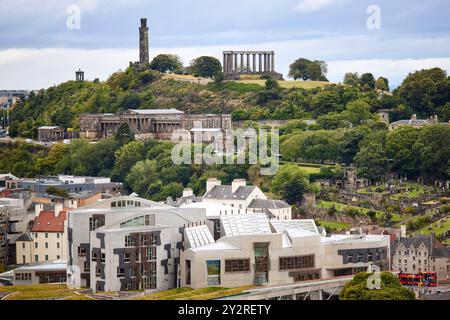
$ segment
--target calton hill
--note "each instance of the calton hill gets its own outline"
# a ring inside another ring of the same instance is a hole
[[[338,232],[366,226],[395,227],[406,225],[409,234],[432,234],[449,244],[450,214],[450,78],[439,68],[418,71],[407,75],[402,84],[391,92],[387,78],[376,78],[371,74],[347,73],[341,84],[331,83],[326,80],[326,62],[300,59],[292,63],[289,76],[296,80],[278,81],[268,75],[231,81],[223,77],[221,62],[211,57],[200,57],[184,68],[178,56],[160,54],[145,68],[130,68],[115,73],[106,81],[71,81],[31,94],[29,98],[15,106],[11,113],[10,134],[16,140],[0,147],[0,171],[22,177],[64,174],[111,177],[114,181],[123,182],[127,191],[152,200],[160,201],[181,196],[184,188],[192,188],[195,194],[204,194],[207,178],[218,177],[225,184],[242,177],[273,197],[285,200],[294,207],[294,216],[300,218],[312,218],[329,231]],[[193,114],[218,113],[231,113],[234,127],[268,128],[274,126],[280,130],[281,164],[279,172],[273,177],[261,177],[258,165],[173,165],[171,158],[172,143],[153,140],[137,141],[129,128],[122,127],[120,133],[94,143],[76,138],[70,144],[56,143],[50,147],[27,143],[23,139],[37,139],[39,126],[52,125],[75,131],[79,130],[80,115],[88,113],[118,113],[131,109],[164,109],[173,108]]]

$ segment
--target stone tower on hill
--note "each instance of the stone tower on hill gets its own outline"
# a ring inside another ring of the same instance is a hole
[[[148,33],[149,29],[147,25],[147,18],[142,18],[141,21],[141,25],[139,29],[140,39],[139,43],[140,47],[140,61],[139,61],[141,65],[145,65],[149,63],[149,38]]]

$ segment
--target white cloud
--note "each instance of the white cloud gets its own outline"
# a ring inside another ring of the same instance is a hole
[[[302,0],[295,6],[295,11],[302,13],[312,12],[321,10],[322,9],[331,5],[337,4],[341,4],[347,1],[343,0]]]
[[[345,73],[350,72],[357,72],[360,74],[370,72],[376,77],[383,76],[388,78],[393,85],[400,85],[402,81],[408,74],[419,70],[439,67],[448,72],[450,71],[450,57],[445,58],[410,59],[374,59],[333,61],[328,63],[329,69],[329,78],[336,82],[342,82]]]
[[[295,59],[302,57],[327,61],[329,65],[329,80],[335,82],[340,82],[346,72],[370,72],[377,76],[387,76],[394,85],[401,83],[408,73],[425,68],[440,67],[450,72],[450,56],[441,54],[450,50],[450,36],[444,36],[436,38],[399,38],[391,40],[384,40],[376,37],[360,36],[353,37],[331,37],[315,39],[284,41],[254,44],[179,47],[169,48],[150,48],[151,58],[160,53],[171,53],[179,55],[186,66],[193,59],[201,55],[210,55],[222,59],[222,50],[276,50],[276,70],[287,76],[289,66]],[[86,73],[86,77],[91,80],[97,78],[104,80],[115,71],[126,68],[130,61],[138,60],[138,48],[108,49],[89,49],[49,48],[47,49],[12,49],[0,51],[0,89],[36,89],[45,88],[63,82],[74,79],[74,71],[81,67]],[[410,56],[409,52],[418,52],[418,55]]]

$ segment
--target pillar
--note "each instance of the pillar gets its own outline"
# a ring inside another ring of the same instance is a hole
[[[238,55],[236,54],[234,54],[234,70],[232,71],[237,72],[238,68]]]
[[[262,55],[263,54],[259,53],[259,72],[262,73],[262,64],[263,66],[262,59]]]
[[[227,70],[229,72],[231,72],[233,67],[233,56],[232,54],[228,54],[227,57],[227,65],[228,63]]]
[[[247,59],[246,72],[249,73],[251,71],[250,66],[250,55],[251,54],[247,53]]]
[[[272,53],[271,56],[271,71],[274,72],[275,72],[275,53]]]
[[[227,56],[224,52],[223,57],[223,72],[226,73],[227,71]]]
[[[257,71],[256,64],[256,54],[253,54],[253,59],[252,72],[256,72]]]
[[[244,70],[244,55],[242,52],[240,55],[240,72],[243,72]]]

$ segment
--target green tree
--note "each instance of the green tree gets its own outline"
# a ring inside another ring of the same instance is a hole
[[[222,66],[219,60],[213,57],[205,56],[203,56],[196,59],[191,62],[191,68],[194,75],[195,76],[202,77],[211,78],[215,76],[220,72],[222,71]]]
[[[366,145],[361,148],[360,152],[356,155],[355,159],[355,163],[358,170],[358,174],[362,177],[369,179],[373,181],[378,181],[385,177],[385,176],[388,171],[388,159],[381,143],[375,141],[371,141]]]
[[[278,173],[274,177],[271,183],[271,191],[275,193],[284,198],[287,202],[291,204],[300,205],[305,192],[309,191],[310,187],[308,178],[306,174],[297,166],[293,165],[286,165],[281,167]]]
[[[346,73],[344,77],[343,83],[347,85],[354,86],[356,86],[360,84],[360,79],[358,73]]]
[[[69,192],[65,190],[56,188],[51,186],[46,189],[46,193],[49,195],[60,196],[58,197],[67,198],[69,197]]]
[[[432,68],[434,69],[422,70],[408,75],[408,77],[403,81],[402,85],[394,92],[405,101],[408,106],[412,108],[413,112],[422,117],[428,117],[435,114],[439,108],[441,106],[445,105],[450,99],[450,81],[445,71],[439,68]]]
[[[435,125],[431,126],[427,126],[421,129],[418,137],[413,147],[414,155],[419,159],[419,167],[423,177],[441,180],[448,180],[450,177],[450,130],[450,126],[446,125]]]
[[[393,159],[393,170],[401,175],[406,175],[409,177],[415,177],[418,173],[418,169],[417,154],[414,152],[413,147],[417,140],[421,130],[408,126],[404,126],[388,133],[386,141],[386,153],[389,159]]]
[[[67,128],[71,128],[71,124],[73,115],[69,108],[64,108],[63,110],[53,113],[50,118],[53,125],[58,126],[65,129]]]
[[[339,151],[339,158],[341,162],[348,164],[354,163],[354,158],[358,153],[360,149],[359,145],[370,131],[367,127],[359,127],[349,131],[345,132],[343,139],[340,144],[338,149]]]
[[[116,132],[114,137],[116,142],[117,142],[120,147],[125,145],[129,143],[130,142],[135,140],[135,135],[127,123],[121,123]]]
[[[174,71],[182,68],[182,64],[181,60],[177,55],[169,54],[160,54],[154,58],[150,64],[151,69],[159,71],[163,73],[171,72],[175,72]]]
[[[114,168],[112,174],[114,180],[121,181],[125,181],[125,179],[130,170],[136,163],[145,159],[145,152],[144,143],[141,141],[132,141],[119,149],[116,153],[116,160]]]
[[[374,77],[373,74],[369,73],[365,73],[361,75],[360,80],[360,85],[363,87],[367,87],[371,89],[375,89],[376,85],[376,82]]]
[[[318,80],[326,80],[325,75],[328,70],[326,62],[320,61],[312,61],[304,58],[300,58],[293,62],[290,66],[289,77],[293,78],[296,80],[300,79],[317,81]]]
[[[369,284],[372,284],[370,277],[378,276],[371,273],[362,273],[358,274],[349,282],[345,286],[340,295],[340,300],[415,300],[415,293],[403,287],[396,276],[388,272],[384,272],[380,274],[380,289],[369,289]]]
[[[383,91],[388,92],[390,91],[389,84],[389,80],[387,78],[383,77],[379,77],[376,82],[376,89],[382,90]]]
[[[370,111],[370,105],[363,100],[358,100],[347,103],[346,110],[339,115],[339,119],[347,121],[351,123],[356,126],[363,124],[363,122],[370,120],[375,120],[374,115]]]

